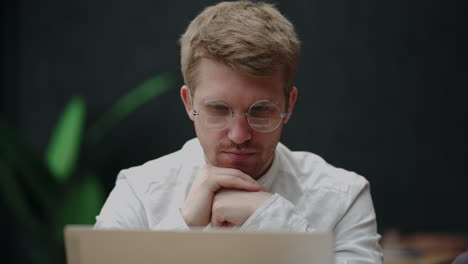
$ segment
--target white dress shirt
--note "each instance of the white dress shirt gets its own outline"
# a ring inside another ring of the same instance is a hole
[[[315,154],[307,152],[293,152],[279,142],[271,168],[258,181],[273,196],[255,211],[239,229],[244,230],[307,232],[335,232],[335,263],[382,263],[382,250],[379,244],[380,235],[377,233],[376,220],[368,181],[355,173],[334,167]],[[205,163],[203,151],[197,138],[187,142],[181,150],[146,163],[140,166],[120,171],[116,184],[98,216],[94,229],[138,229],[161,230],[180,230],[189,229],[179,211],[183,204],[200,167]]]

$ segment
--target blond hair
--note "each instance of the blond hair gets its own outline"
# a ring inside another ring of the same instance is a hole
[[[238,1],[234,2],[223,2],[207,8],[200,13],[189,25],[186,31],[180,38],[181,52],[181,68],[185,83],[189,86],[192,95],[197,84],[197,67],[201,58],[211,58],[220,60],[237,71],[256,76],[267,76],[281,70],[284,74],[285,85],[284,90],[286,98],[289,98],[289,93],[294,82],[300,45],[293,26],[273,5],[262,2]]]

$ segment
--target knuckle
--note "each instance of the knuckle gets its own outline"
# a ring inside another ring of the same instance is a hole
[[[212,211],[216,212],[220,212],[224,207],[222,201],[222,196],[221,198],[219,193],[214,196],[212,206]]]
[[[204,179],[206,183],[211,183],[215,182],[217,177],[216,176],[215,174],[211,173],[207,173],[206,175],[205,173]]]
[[[220,203],[215,203],[214,201],[212,208],[212,212],[213,216],[217,216],[221,215],[224,209],[223,205]]]
[[[213,173],[211,173],[210,169],[204,168],[202,168],[200,172],[200,174],[199,176],[202,182],[208,182],[212,181],[214,177]]]

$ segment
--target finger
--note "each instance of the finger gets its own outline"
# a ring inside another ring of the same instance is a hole
[[[215,228],[216,227],[231,228],[235,226],[236,225],[227,221],[220,222],[215,220],[213,220],[212,224]],[[215,222],[217,223],[214,223]]]
[[[227,221],[224,221],[221,226],[224,227],[233,227],[236,225],[233,223],[231,223]]]
[[[225,168],[213,167],[212,169],[215,174],[224,175],[228,175],[238,177],[244,180],[248,181],[252,183],[258,183],[257,181],[250,176],[237,169],[229,168]]]
[[[262,189],[263,187],[257,182],[256,181],[252,182],[230,175],[218,175],[218,177],[216,177],[216,184],[217,184],[219,188],[227,188],[242,189],[252,191],[258,191]]]
[[[266,189],[257,181],[248,175],[239,170],[235,169],[227,168],[217,168],[221,170],[218,171],[218,173],[224,175],[237,177],[259,186],[261,191],[266,191]]]
[[[216,217],[212,217],[211,221],[211,225],[214,227],[220,227],[222,226],[222,222],[217,220],[217,219],[214,218]]]
[[[231,227],[235,225],[227,221],[220,215],[218,215],[212,214],[210,222],[213,227]]]
[[[210,221],[212,226],[215,227],[220,227],[222,225],[223,221],[223,220],[218,218],[215,214],[213,214],[211,215],[211,219]]]

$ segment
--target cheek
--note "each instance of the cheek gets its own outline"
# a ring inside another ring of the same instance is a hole
[[[258,143],[259,144],[261,144],[264,148],[268,148],[269,149],[276,146],[281,136],[281,128],[279,128],[276,130],[271,132],[265,133],[261,133],[257,135]]]
[[[264,154],[264,159],[270,159],[273,154],[280,139],[281,135],[281,128],[278,128],[276,132],[276,130],[272,132],[266,134],[262,139],[262,140],[264,151],[263,156]]]
[[[209,154],[214,153],[218,144],[221,140],[220,139],[222,136],[222,132],[218,132],[208,131],[202,127],[201,127],[196,124],[195,125],[195,129],[197,137],[199,140],[205,152],[205,154]]]

